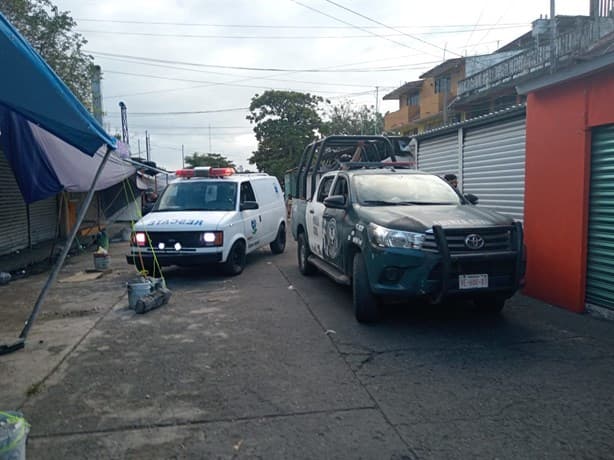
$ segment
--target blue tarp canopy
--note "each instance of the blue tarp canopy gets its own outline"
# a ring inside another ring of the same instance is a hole
[[[86,176],[91,180],[101,160],[101,155],[108,149],[116,149],[117,140],[108,135],[93,117],[49,66],[0,12],[0,114],[0,144],[14,172],[24,199],[28,203],[52,196],[62,190],[87,191],[82,184],[87,183]],[[122,168],[122,173],[115,172],[106,181],[103,173],[100,184],[108,186],[121,180],[120,176],[128,175],[134,171],[117,161],[116,166]],[[111,163],[105,167],[105,173]]]

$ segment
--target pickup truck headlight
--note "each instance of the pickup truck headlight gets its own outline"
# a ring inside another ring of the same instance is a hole
[[[379,247],[396,248],[402,248],[421,249],[426,235],[422,233],[394,230],[390,229],[371,223],[368,227],[369,236],[373,244]]]

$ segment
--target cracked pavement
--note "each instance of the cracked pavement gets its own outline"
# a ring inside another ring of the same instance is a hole
[[[355,322],[351,308],[351,291],[319,275],[303,278],[296,266],[295,244],[290,242],[285,254],[277,257],[263,250],[249,257],[246,272],[235,278],[219,277],[214,270],[169,268],[165,275],[174,295],[168,305],[141,316],[127,310],[120,278],[87,287],[88,303],[97,309],[90,321],[52,314],[32,331],[35,337],[49,331],[50,323],[71,330],[65,353],[31,375],[31,384],[44,380],[39,392],[25,398],[25,388],[11,388],[10,397],[0,401],[21,409],[32,426],[28,446],[28,458],[60,459],[95,458],[353,458],[375,459],[458,458],[612,458],[614,443],[614,324],[557,309],[521,296],[512,299],[500,318],[482,317],[463,302],[436,308],[425,305],[388,304],[382,323],[368,327]],[[53,296],[52,303],[80,306],[78,293],[64,289],[63,296]],[[13,355],[10,365],[16,367],[37,350],[33,345]],[[60,330],[45,336],[44,348],[60,347]],[[0,376],[7,363],[0,357]]]

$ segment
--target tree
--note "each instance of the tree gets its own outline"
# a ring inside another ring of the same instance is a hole
[[[67,85],[86,107],[91,107],[91,68],[94,58],[84,53],[83,48],[87,42],[83,36],[73,30],[76,25],[75,20],[65,11],[61,11],[49,0],[1,0],[0,5],[0,10]]]
[[[253,129],[258,143],[258,148],[248,160],[250,164],[255,164],[259,171],[263,171],[282,179],[285,172],[289,169],[297,165],[301,154],[306,145],[313,140],[322,124],[322,120],[319,113],[320,106],[324,101],[321,97],[298,92],[269,90],[260,95],[256,94],[252,99],[250,106],[250,113],[246,118],[255,125]]]
[[[185,163],[192,167],[202,166],[219,167],[231,167],[235,168],[235,164],[230,160],[224,156],[220,154],[216,153],[209,153],[203,154],[195,152],[191,155],[185,156]]]
[[[381,134],[384,129],[384,120],[383,115],[373,110],[373,106],[369,107],[365,105],[355,108],[350,100],[346,100],[336,105],[329,106],[326,115],[326,120],[323,125],[321,131],[323,135],[341,134],[350,135],[354,135]]]

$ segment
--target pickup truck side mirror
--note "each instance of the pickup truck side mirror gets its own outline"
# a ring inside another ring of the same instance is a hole
[[[257,202],[253,201],[246,201],[240,204],[240,211],[251,210],[255,210],[259,209],[259,206]]]
[[[324,202],[325,207],[338,209],[342,209],[346,207],[346,197],[343,195],[332,195],[332,196],[325,198],[323,204]]]
[[[464,198],[468,201],[473,205],[477,205],[479,201],[478,197],[475,195],[469,193],[464,195]]]

